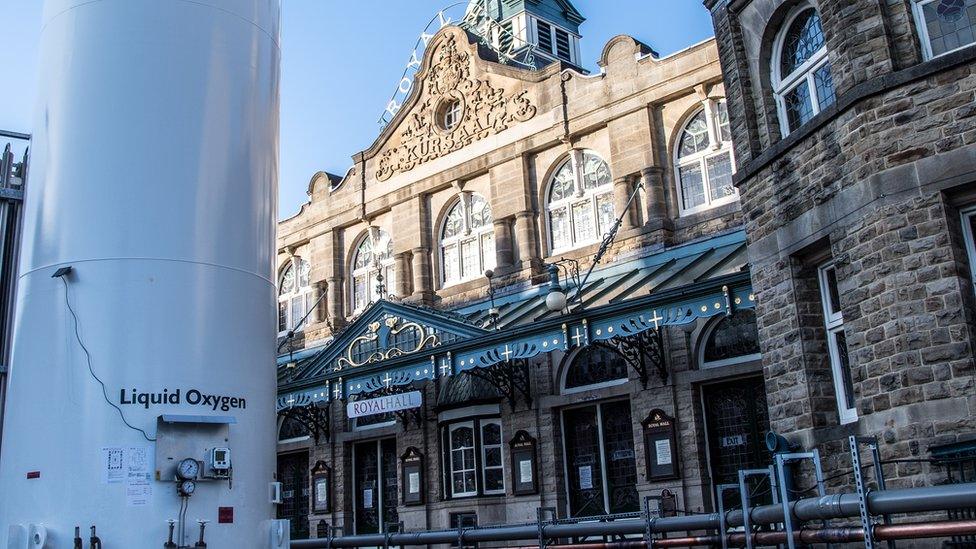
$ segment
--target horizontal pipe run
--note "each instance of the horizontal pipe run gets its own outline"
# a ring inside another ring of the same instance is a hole
[[[535,524],[476,528],[462,531],[449,530],[343,536],[332,540],[331,547],[358,547],[384,545],[426,545],[461,541],[468,542],[495,542],[539,539],[539,527]],[[868,492],[867,507],[871,515],[912,513],[976,507],[976,482],[929,487],[884,490]],[[836,494],[826,496],[802,499],[791,503],[793,519],[802,522],[859,516],[858,498],[856,494]],[[598,535],[630,535],[643,533],[647,525],[643,519],[627,519],[610,522],[590,521],[574,523],[543,524],[543,537],[550,539],[582,537]],[[717,530],[721,523],[718,513],[660,518],[653,521],[652,531],[656,533],[704,530]],[[775,524],[783,521],[783,510],[781,505],[766,505],[750,509],[751,524]],[[329,542],[325,539],[291,541],[292,548],[325,548]],[[731,528],[744,525],[742,510],[726,512],[726,525]],[[893,528],[894,526],[878,526],[875,531],[880,528]]]
[[[927,523],[917,523],[874,526],[874,541],[936,538],[953,536],[976,535],[976,520]],[[863,541],[864,537],[863,529],[859,527],[842,527],[838,528],[809,528],[794,532],[794,539],[805,544],[846,543]],[[654,541],[654,547],[682,547],[715,546],[721,544],[721,537],[716,535],[658,539]],[[550,549],[647,549],[647,543],[641,540],[628,541],[563,545],[549,545]],[[753,534],[753,545],[766,546],[783,544],[787,542],[785,531],[777,532],[759,532]],[[745,546],[745,533],[731,533],[727,539],[728,545],[738,547]],[[528,547],[516,547],[507,549],[531,549]]]

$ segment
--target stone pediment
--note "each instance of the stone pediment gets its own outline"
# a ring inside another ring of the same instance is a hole
[[[431,41],[425,52],[422,68],[416,74],[411,95],[378,141],[380,148],[374,160],[374,175],[377,180],[383,181],[505,130],[536,115],[537,107],[523,81],[483,70],[481,65],[486,63],[479,54],[478,46],[469,42],[469,35],[461,28],[448,26],[441,30]],[[455,109],[455,122],[450,128],[444,124],[444,115],[448,109]]]
[[[344,372],[405,355],[427,352],[436,347],[487,333],[484,329],[465,323],[441,312],[383,300],[373,304],[320,352],[300,369],[295,379],[301,379],[331,372]]]

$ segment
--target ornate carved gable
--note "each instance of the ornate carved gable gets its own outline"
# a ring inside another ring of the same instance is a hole
[[[475,55],[470,51],[461,30],[449,29],[427,55],[428,70],[418,74],[418,99],[410,108],[410,112],[401,120],[396,134],[390,140],[385,151],[380,155],[375,176],[379,181],[387,180],[397,173],[407,172],[418,166],[509,128],[514,124],[532,119],[538,109],[529,98],[526,90],[507,92],[503,88],[494,86],[485,76],[477,76]],[[448,128],[443,122],[445,113],[452,108],[456,115],[454,124]]]
[[[441,312],[380,300],[369,308],[355,321],[296,374],[295,379],[302,379],[334,371],[345,371],[405,355],[424,352],[440,345],[485,334],[485,330],[454,319]]]

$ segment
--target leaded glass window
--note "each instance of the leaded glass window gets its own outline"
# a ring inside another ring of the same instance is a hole
[[[615,220],[612,191],[612,179],[609,167],[603,159],[593,152],[575,150],[559,167],[551,177],[546,208],[549,225],[552,251],[558,252],[598,242],[609,230]]]
[[[914,12],[925,59],[933,58],[968,46],[976,42],[976,0],[914,0]]]
[[[451,490],[454,497],[477,495],[476,476],[474,430],[470,422],[451,427],[449,436],[450,444]]]
[[[353,282],[352,302],[354,312],[360,312],[369,304],[380,297],[381,292],[383,296],[395,294],[395,270],[393,254],[392,240],[387,232],[373,227],[358,245],[352,262],[353,268],[351,274],[351,278]]]
[[[304,324],[299,325],[314,304],[313,289],[310,282],[310,267],[309,262],[297,256],[289,259],[279,276],[278,289],[278,327],[279,333],[302,328]]]
[[[494,229],[492,213],[488,202],[480,195],[464,191],[452,206],[446,218],[441,242],[443,283],[447,285],[480,277],[486,270],[493,269],[496,263],[494,240]]]
[[[488,494],[495,493],[504,493],[505,488],[504,479],[502,432],[500,420],[486,420],[481,422],[482,468],[484,492]]]
[[[783,29],[778,37],[776,55],[773,60],[772,77],[774,92],[778,106],[781,129],[783,137],[805,123],[822,110],[835,102],[836,98],[821,20],[818,11],[807,3],[794,10],[787,18]]]
[[[679,207],[682,214],[692,213],[736,200],[738,196],[731,180],[734,169],[731,138],[726,102],[709,99],[685,124],[678,138],[675,172],[678,180]]]
[[[715,323],[707,333],[702,355],[702,368],[723,366],[758,359],[760,353],[757,324],[754,311],[750,309],[742,309],[737,311],[731,316],[722,318]]]
[[[599,345],[592,345],[583,349],[573,358],[565,374],[563,389],[572,392],[576,390],[583,390],[608,384],[625,382],[628,376],[627,363],[621,355],[610,348]]]

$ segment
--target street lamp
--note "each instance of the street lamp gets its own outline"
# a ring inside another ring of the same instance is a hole
[[[560,285],[558,267],[552,263],[548,268],[550,279],[549,284],[549,288],[545,303],[548,310],[552,312],[558,312],[563,311],[566,307],[568,297]]]
[[[498,328],[497,322],[499,315],[499,309],[496,307],[494,297],[494,290],[492,280],[494,274],[493,270],[489,269],[484,272],[484,276],[487,278],[489,286],[488,287],[488,291],[491,305],[489,311],[489,318],[493,329],[497,330]]]

